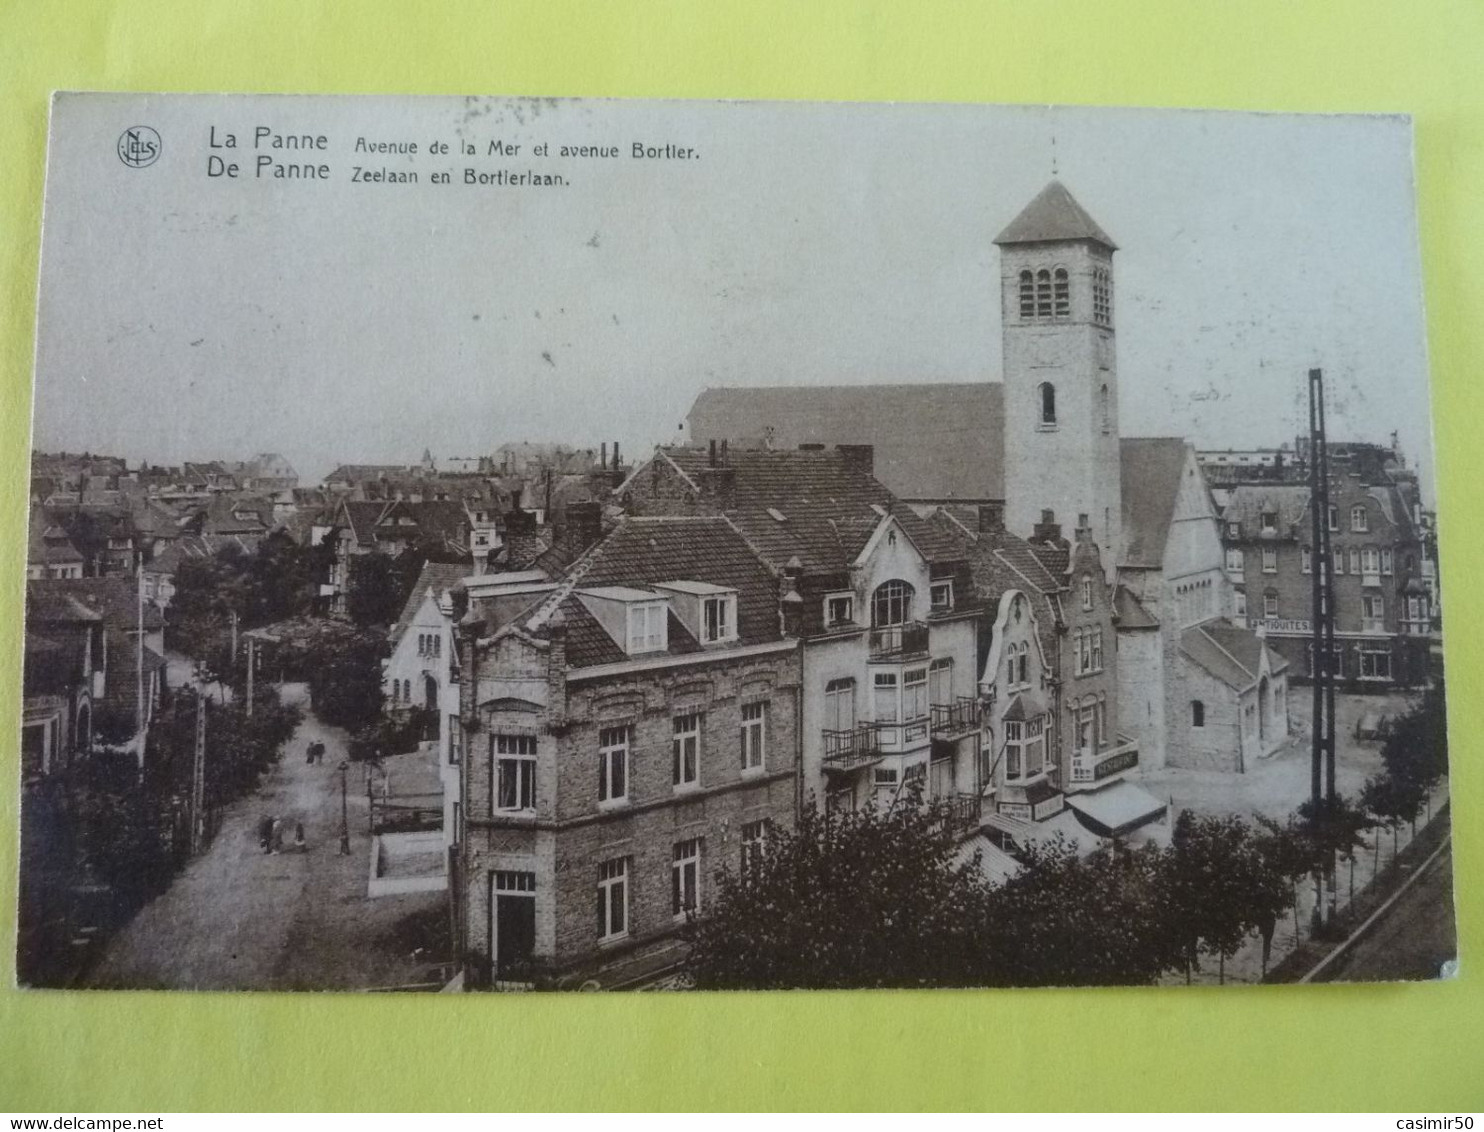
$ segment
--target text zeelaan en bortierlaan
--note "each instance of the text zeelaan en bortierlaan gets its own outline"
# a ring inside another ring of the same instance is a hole
[[[700,160],[698,149],[671,142],[631,141],[603,144],[550,141],[514,141],[504,138],[441,140],[386,139],[356,134],[345,157],[326,133],[284,133],[260,124],[241,132],[213,125],[208,128],[205,170],[210,179],[324,182],[339,179],[368,185],[461,185],[518,188],[566,187],[580,168],[603,162],[683,162]]]

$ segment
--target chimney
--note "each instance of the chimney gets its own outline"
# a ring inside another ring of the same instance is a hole
[[[527,569],[541,551],[537,536],[536,517],[534,513],[516,508],[505,515],[505,539],[507,568],[512,570]]]
[[[799,580],[802,574],[802,565],[797,556],[792,556],[785,566],[783,573],[784,592],[780,600],[780,618],[782,634],[786,637],[799,637],[803,635],[803,625],[805,605],[804,600],[798,591]]]
[[[709,441],[708,458],[708,468],[715,468],[717,465],[717,442],[714,437]]]
[[[585,549],[597,542],[601,535],[602,505],[597,500],[568,503],[565,512],[565,530],[563,534],[563,542],[575,549]]]
[[[1054,511],[1050,509],[1043,509],[1040,522],[1036,524],[1030,541],[1040,543],[1054,544],[1061,542],[1061,527],[1055,520]]]
[[[608,468],[607,442],[602,442],[600,446],[601,456],[601,468],[606,471]]]
[[[840,444],[835,447],[847,465],[869,475],[874,475],[874,446],[869,444]]]
[[[736,471],[733,467],[719,466],[714,463],[699,470],[697,477],[703,498],[714,503],[722,510],[728,509],[734,504]]]
[[[1004,508],[1002,503],[988,503],[979,505],[977,509],[978,531],[982,533],[1002,532],[1004,528]]]

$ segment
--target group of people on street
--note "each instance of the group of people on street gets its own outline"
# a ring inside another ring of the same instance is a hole
[[[277,854],[284,850],[285,824],[282,818],[272,815],[263,815],[258,825],[258,831],[260,846],[265,854]],[[303,821],[295,821],[293,849],[302,852],[308,849]]]
[[[306,762],[310,765],[322,763],[326,750],[326,745],[320,741],[314,741],[308,745],[306,753]]]

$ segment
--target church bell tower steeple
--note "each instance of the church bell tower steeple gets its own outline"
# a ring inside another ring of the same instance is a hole
[[[994,240],[1001,250],[1003,339],[1005,512],[1008,529],[1027,538],[1049,510],[1065,534],[1082,525],[1091,528],[1110,573],[1122,554],[1118,398],[1114,325],[1113,256],[1118,247],[1059,181],[1052,180]]]

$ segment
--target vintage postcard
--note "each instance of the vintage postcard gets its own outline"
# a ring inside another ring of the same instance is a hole
[[[1065,986],[1435,978],[1453,970],[1454,934],[1436,505],[1410,132],[1406,119],[1010,107],[428,98],[59,94],[53,104],[42,248],[25,619],[18,979],[34,987],[461,991]]]

